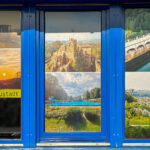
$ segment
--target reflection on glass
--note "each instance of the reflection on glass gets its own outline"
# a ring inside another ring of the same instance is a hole
[[[150,77],[150,24],[149,26],[150,20],[150,9],[126,9],[125,13],[126,15],[125,21],[126,21],[125,27],[126,29],[125,34],[126,38],[125,49],[125,66],[126,70],[125,75],[126,90],[125,95],[125,134],[126,138],[131,139],[150,139]]]
[[[20,12],[18,11],[0,11],[0,21],[1,19],[0,26],[0,138],[20,138],[21,133],[20,130],[20,121],[21,93],[21,63],[20,34]]]
[[[46,20],[45,45],[45,132],[74,132],[78,131],[87,132],[101,132],[101,65],[101,18],[101,13],[99,12],[46,12],[45,16]]]

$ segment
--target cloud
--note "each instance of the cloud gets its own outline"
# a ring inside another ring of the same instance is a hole
[[[50,73],[51,74],[54,76],[56,76],[59,81],[59,82],[64,89],[66,91],[68,95],[76,97],[75,96],[81,95],[87,90],[89,90],[96,87],[101,87],[101,78],[100,73],[94,72],[95,73],[90,72],[92,73],[86,72],[79,73],[67,72],[55,72],[56,73],[52,72],[54,73]],[[46,73],[48,74],[50,74],[48,73]]]
[[[18,65],[22,64],[21,63],[21,57],[20,59],[21,55],[21,52],[17,50],[0,50],[0,62],[3,63],[3,67],[6,66],[11,65],[12,66],[17,64]]]
[[[67,41],[71,38],[77,39],[79,41],[88,41],[95,40],[99,40],[101,39],[101,35],[100,32],[96,32],[92,33],[88,32],[86,33],[46,33],[46,41]]]
[[[3,51],[1,48],[0,51],[0,78],[3,72],[7,72],[7,78],[11,78],[16,77],[16,73],[21,71],[21,51],[18,51],[18,49],[4,49],[3,47]]]
[[[150,90],[150,72],[126,72],[125,75],[125,85],[126,89],[130,89],[143,90]]]

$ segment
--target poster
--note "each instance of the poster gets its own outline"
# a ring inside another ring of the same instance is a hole
[[[150,139],[150,24],[149,26],[150,20],[150,9],[126,9],[125,13],[126,15],[125,23],[126,29],[125,34],[126,38],[125,47],[125,99],[125,137],[128,139]]]
[[[83,13],[81,12],[74,12],[54,13],[46,12],[46,22],[45,45],[45,131],[48,132],[101,132],[101,47],[100,16],[100,12],[95,12],[91,14],[88,12]],[[81,21],[90,23],[94,28],[91,32],[91,29],[81,22]],[[93,25],[89,22],[91,18],[94,22],[93,17],[96,21]],[[55,22],[49,22],[50,16]],[[61,24],[59,23],[62,17],[63,21]],[[70,17],[73,22],[69,22]],[[56,27],[54,28],[55,23],[57,23]],[[53,30],[50,30],[52,26]]]

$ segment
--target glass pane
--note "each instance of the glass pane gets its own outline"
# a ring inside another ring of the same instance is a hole
[[[125,22],[126,20],[125,27],[125,34],[126,38],[125,49],[125,65],[126,69],[125,76],[125,90],[126,88],[125,97],[125,135],[127,139],[150,139],[150,9],[126,9],[125,14]]]
[[[21,134],[20,125],[21,97],[21,52],[20,31],[20,12],[18,11],[0,11],[0,64],[0,137],[1,139],[8,138],[20,138]]]
[[[100,132],[101,130],[101,13],[99,12],[46,12],[45,15],[45,69],[45,131],[48,132]]]

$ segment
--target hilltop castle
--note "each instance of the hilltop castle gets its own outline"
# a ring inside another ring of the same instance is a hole
[[[92,72],[98,71],[100,69],[99,65],[100,66],[96,61],[95,57],[91,54],[92,52],[92,48],[89,46],[84,47],[82,46],[78,46],[77,41],[77,40],[71,38],[68,43],[61,45],[61,46],[57,51],[52,54],[50,61],[46,63],[46,69],[47,71],[66,72],[68,71],[69,72],[75,71]]]

